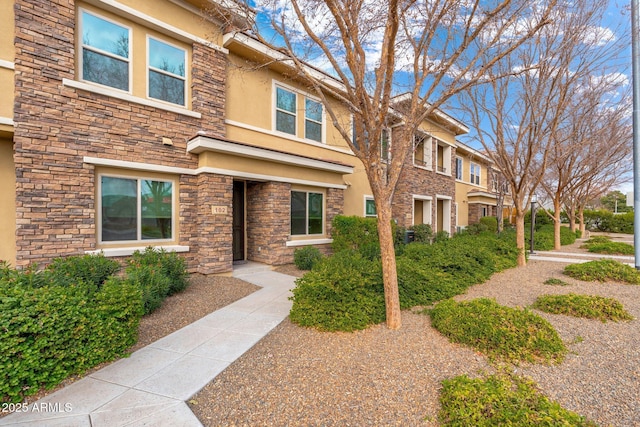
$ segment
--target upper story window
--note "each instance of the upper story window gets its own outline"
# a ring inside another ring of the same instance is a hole
[[[323,120],[324,112],[322,103],[312,98],[299,93],[292,89],[285,88],[279,85],[275,85],[275,130],[301,138],[322,143],[323,141]]]
[[[297,119],[296,97],[295,93],[284,89],[280,87],[276,87],[276,130],[294,135],[296,135],[296,117]]]
[[[432,168],[432,138],[428,136],[422,135],[414,135],[414,165],[430,169]]]
[[[305,98],[305,138],[320,142],[322,141],[322,104],[308,98]]]
[[[481,171],[480,169],[480,165],[471,162],[470,167],[470,182],[473,184],[480,185],[480,175]]]
[[[186,51],[182,49],[151,37],[148,37],[148,97],[184,106],[185,104],[186,80],[185,72],[186,64]]]
[[[131,29],[82,10],[81,19],[82,38],[81,42],[82,54],[81,73],[82,79],[125,91],[130,91],[130,74],[131,62],[130,53]]]
[[[456,157],[456,171],[455,169],[456,179],[458,180],[462,180],[463,172],[463,159],[459,157]]]
[[[437,140],[436,139],[437,168],[437,172],[451,176],[451,167],[452,151],[451,146],[441,141]]]

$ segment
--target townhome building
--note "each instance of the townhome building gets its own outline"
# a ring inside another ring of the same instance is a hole
[[[364,169],[327,116],[323,105],[306,83],[273,51],[245,34],[223,31],[236,19],[240,25],[246,17],[213,0],[19,0],[1,3],[0,10],[15,27],[0,34],[0,87],[5,95],[0,101],[0,225],[0,258],[21,268],[33,262],[44,264],[59,256],[99,253],[121,258],[150,245],[183,254],[191,271],[205,274],[231,272],[235,263],[251,260],[275,265],[291,262],[295,248],[312,244],[328,252],[331,241],[331,221],[337,214],[375,216],[375,207]],[[459,122],[441,112],[426,120],[404,169],[392,212],[400,225],[427,223],[451,233],[455,230],[455,176],[456,136],[468,130]],[[351,113],[331,99],[345,124],[351,119]],[[393,145],[393,127],[384,136]]]
[[[491,216],[498,216],[498,209],[502,209],[504,218],[509,219],[511,202],[503,183],[500,179],[500,172],[494,165],[490,158],[481,152],[457,140],[456,145],[455,167],[457,222],[457,229],[463,229],[468,225],[478,223],[482,217]],[[500,195],[504,199],[500,205]]]

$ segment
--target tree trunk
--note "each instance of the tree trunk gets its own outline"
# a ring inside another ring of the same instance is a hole
[[[381,203],[378,212],[378,228],[381,256],[384,287],[386,315],[386,324],[389,329],[398,329],[402,326],[396,265],[393,230],[391,225],[392,217],[390,204],[385,204]]]
[[[576,216],[575,209],[572,207],[567,209],[567,213],[569,218],[569,222],[570,230],[573,232],[575,232],[577,228],[576,221]]]
[[[554,250],[561,250],[561,217],[560,219],[561,211],[561,205],[558,200],[554,200]]]
[[[586,225],[584,219],[584,209],[580,208],[582,209],[579,209],[579,217],[581,234],[582,238],[587,238],[590,236],[587,236],[586,231]]]
[[[524,216],[524,212],[516,208],[516,244],[518,251],[517,266],[525,266],[527,262],[525,254],[526,249],[525,246],[525,231]]]

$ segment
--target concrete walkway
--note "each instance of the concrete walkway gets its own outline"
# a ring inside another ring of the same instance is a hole
[[[122,359],[30,405],[25,409],[0,419],[0,426],[67,427],[75,426],[82,427],[148,426],[193,427],[202,426],[185,402],[287,317],[292,304],[288,299],[294,286],[294,277],[274,272],[265,266],[249,263],[237,266],[233,275],[263,288],[250,295],[215,312],[133,353],[130,357]]]
[[[611,259],[634,266],[635,260],[634,256],[611,255],[603,254],[581,253],[572,252],[550,251],[535,251],[534,254],[528,254],[529,260],[548,261],[568,263],[584,263],[590,261],[601,259]]]

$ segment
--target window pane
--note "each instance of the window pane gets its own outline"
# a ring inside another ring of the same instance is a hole
[[[323,230],[323,195],[320,193],[308,193],[308,212],[309,218],[308,223],[309,225],[308,234],[322,234]]]
[[[89,81],[127,91],[129,88],[129,64],[125,61],[120,60],[85,49],[83,51],[83,79]]]
[[[305,138],[320,142],[322,141],[322,128],[321,124],[313,122],[307,120],[305,123]]]
[[[317,122],[322,122],[322,104],[314,101],[307,98],[305,101],[305,112],[306,118],[310,119]]]
[[[172,239],[172,183],[163,181],[141,180],[141,190],[142,196],[141,200],[142,222],[142,228],[141,233],[142,239]]]
[[[129,31],[128,29],[85,12],[82,13],[83,44],[124,58],[129,58]]]
[[[292,115],[285,113],[281,111],[276,111],[276,130],[287,133],[295,135],[296,131],[295,121],[296,117]]]
[[[277,94],[277,109],[285,110],[294,114],[296,113],[296,97],[295,93],[290,92],[278,87],[276,88]]]
[[[102,241],[114,241],[137,240],[137,180],[108,177],[102,177],[101,180]]]
[[[178,76],[185,77],[185,52],[184,50],[164,43],[151,38],[149,40],[149,66]]]
[[[293,191],[291,193],[291,235],[302,235],[306,234],[306,193]]]
[[[180,105],[185,105],[185,81],[181,79],[164,74],[149,69],[149,97],[162,100]]]
[[[378,214],[377,213],[374,200],[366,200],[365,209],[365,215],[368,216],[375,216]]]

